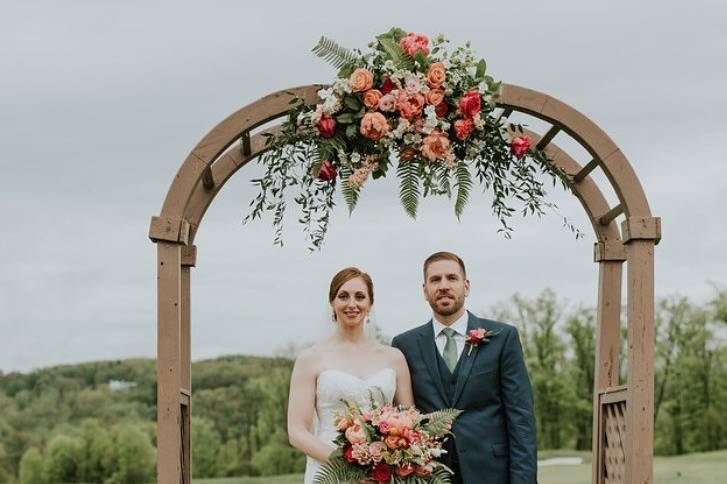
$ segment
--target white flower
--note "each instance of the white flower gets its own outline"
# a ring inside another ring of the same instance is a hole
[[[413,76],[408,76],[405,82],[406,90],[411,93],[419,93],[423,88],[421,81],[417,77]]]
[[[442,120],[440,124],[442,131],[447,131],[450,129],[451,125],[449,122]]]
[[[384,68],[389,71],[393,71],[395,68],[394,62],[391,60],[386,60],[384,64]]]
[[[323,88],[325,89],[320,89],[317,93],[321,100],[325,100],[333,96],[334,96],[333,89],[334,88]]]
[[[350,157],[350,161],[353,163],[357,163],[360,161],[361,157],[361,156],[359,153],[355,152],[353,153],[352,153]]]
[[[476,128],[482,128],[486,123],[486,121],[481,118],[480,113],[477,113],[473,118],[473,123]]]
[[[482,94],[486,93],[487,91],[487,86],[486,82],[483,81],[479,83],[478,87],[478,91]]]
[[[427,118],[432,118],[436,119],[436,111],[435,107],[431,105],[427,105],[424,109],[424,114],[425,114]]]
[[[414,134],[410,133],[408,133],[404,135],[404,142],[408,144],[413,144],[415,139],[415,138]]]

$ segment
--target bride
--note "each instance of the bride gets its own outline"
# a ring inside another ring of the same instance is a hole
[[[332,442],[337,433],[334,423],[334,417],[345,409],[342,398],[368,409],[371,395],[381,403],[392,403],[410,406],[414,403],[408,366],[402,353],[397,349],[379,343],[366,337],[364,327],[374,301],[373,284],[369,275],[354,267],[348,267],[336,274],[330,284],[329,297],[335,329],[331,335],[301,353],[296,360],[291,378],[288,415],[288,431],[290,444],[308,456],[304,484],[311,484],[321,464],[326,462],[335,447]]]

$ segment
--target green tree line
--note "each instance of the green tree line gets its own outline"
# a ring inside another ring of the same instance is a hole
[[[128,483],[153,482],[155,469],[156,368],[152,359],[130,359],[59,366],[26,373],[0,374],[0,482],[32,484],[59,482]],[[269,475],[302,472],[304,457],[288,445],[286,430],[287,397],[292,358],[228,356],[193,363],[193,407],[192,432],[193,476],[198,477]],[[656,313],[655,412],[656,450],[657,454],[678,454],[727,448],[727,320],[727,291],[718,291],[708,303],[698,305],[678,296],[658,300]],[[482,315],[511,322],[519,328],[534,393],[539,448],[590,450],[596,315],[593,308],[571,307],[548,289],[533,299],[515,295]],[[623,327],[622,354],[626,355],[626,333]],[[628,363],[624,358],[621,364],[622,380]]]

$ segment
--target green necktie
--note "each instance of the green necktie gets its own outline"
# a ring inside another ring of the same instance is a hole
[[[449,370],[453,373],[455,368],[457,364],[457,351],[456,344],[454,338],[456,331],[451,328],[445,328],[440,332],[446,336],[446,342],[443,353],[443,358]]]

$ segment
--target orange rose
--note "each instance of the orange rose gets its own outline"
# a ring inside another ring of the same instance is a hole
[[[370,112],[365,114],[362,120],[361,119],[360,130],[361,134],[367,138],[375,141],[380,139],[380,138],[390,131],[390,127],[384,115],[379,112]]]
[[[368,70],[364,68],[357,68],[353,73],[350,78],[351,83],[353,92],[362,92],[371,89],[373,85],[373,77],[372,73]]]
[[[450,148],[450,142],[446,134],[438,131],[432,131],[429,135],[422,140],[422,147],[421,149],[423,156],[432,161],[439,159],[443,159]]]
[[[426,97],[427,103],[431,105],[436,106],[440,105],[444,100],[445,95],[443,90],[438,88],[433,88],[427,93]]]
[[[382,93],[378,90],[374,89],[370,89],[365,91],[363,95],[363,101],[364,105],[370,109],[374,110],[378,109],[380,101],[382,97]]]
[[[444,82],[446,77],[444,64],[440,62],[432,64],[429,68],[427,74],[427,78],[430,88],[439,88]]]

